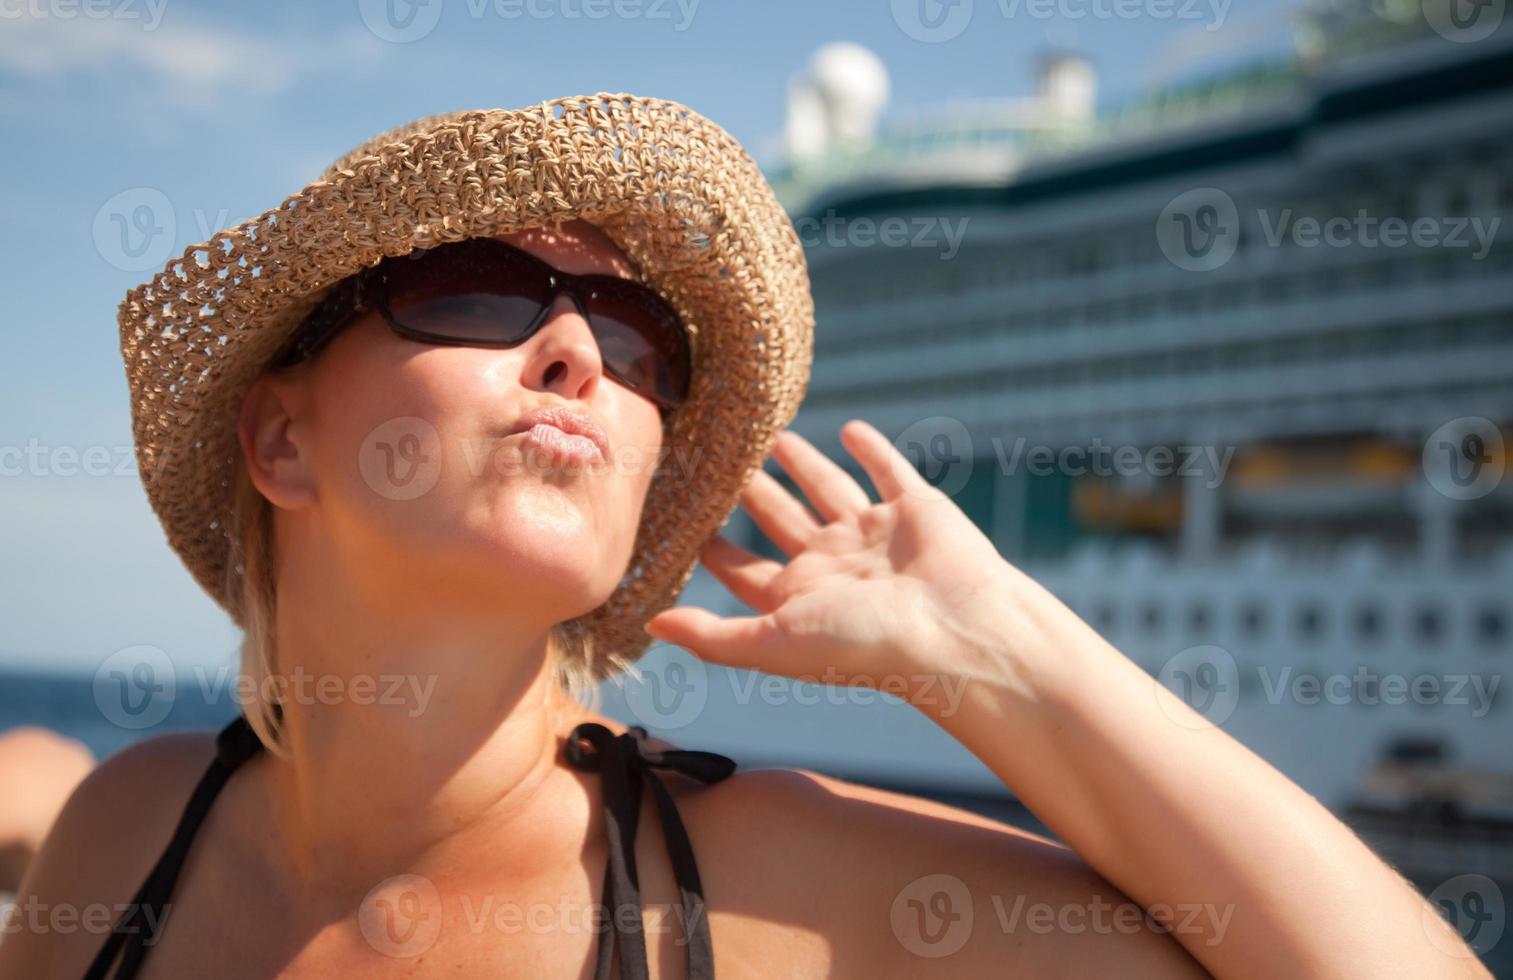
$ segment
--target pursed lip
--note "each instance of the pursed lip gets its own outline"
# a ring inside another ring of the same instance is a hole
[[[587,438],[595,444],[602,458],[608,459],[610,452],[609,440],[604,430],[591,415],[559,406],[536,409],[528,412],[517,419],[510,431],[511,435],[527,431],[537,425],[544,424],[557,428],[566,433]]]

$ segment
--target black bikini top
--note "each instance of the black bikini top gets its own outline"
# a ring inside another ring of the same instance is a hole
[[[614,947],[618,945],[621,980],[648,980],[648,970],[634,847],[644,784],[652,787],[683,907],[687,949],[687,976],[692,980],[710,980],[715,974],[703,890],[690,841],[670,794],[655,768],[677,770],[710,785],[734,773],[737,763],[725,756],[707,751],[649,748],[646,729],[638,725],[617,736],[601,724],[586,722],[575,727],[565,745],[565,757],[577,770],[601,772],[609,855],[603,891],[612,932],[601,936],[597,949],[596,980],[609,980]],[[216,754],[189,799],[169,844],[92,962],[84,980],[105,980],[120,955],[115,980],[134,977],[147,951],[158,938],[145,923],[160,923],[196,830],[221,789],[238,766],[264,748],[242,715],[218,733]]]

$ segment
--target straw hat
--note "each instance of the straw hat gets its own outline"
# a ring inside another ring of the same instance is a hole
[[[647,283],[679,310],[693,338],[693,371],[688,399],[667,420],[666,457],[650,485],[631,562],[620,585],[605,604],[574,622],[594,640],[594,677],[613,674],[610,657],[631,663],[650,645],[642,624],[675,602],[697,565],[700,548],[728,519],[743,487],[794,415],[806,391],[812,357],[813,306],[803,253],[795,229],[752,158],[726,131],[680,103],[600,92],[512,110],[472,110],[431,115],[380,134],[338,159],[315,181],[271,209],[186,250],[151,280],[129,291],[118,312],[138,462],[148,496],[171,545],[203,588],[235,617],[227,596],[240,595],[242,568],[229,562],[232,473],[240,452],[234,425],[242,391],[333,284],[383,258],[438,244],[582,218],[600,227],[637,265]]]

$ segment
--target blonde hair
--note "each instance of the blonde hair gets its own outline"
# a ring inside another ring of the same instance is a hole
[[[278,666],[275,632],[277,593],[275,577],[276,563],[273,542],[273,506],[253,484],[243,458],[237,457],[234,464],[233,508],[230,517],[231,552],[226,592],[231,612],[245,632],[240,651],[242,680],[253,693],[254,701],[243,708],[247,721],[265,747],[275,755],[287,756],[283,742],[281,706],[264,697]],[[548,649],[555,684],[574,701],[589,706],[595,697],[598,681],[592,668],[594,649],[591,635],[577,618],[554,626],[549,634]]]

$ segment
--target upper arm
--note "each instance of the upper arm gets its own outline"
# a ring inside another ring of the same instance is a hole
[[[0,948],[0,977],[65,976],[82,974],[170,838],[175,818],[214,751],[212,737],[202,734],[171,734],[136,743],[110,757],[89,773],[70,795],[22,879]]]
[[[773,878],[786,877],[806,904],[807,915],[820,925],[835,968],[846,974],[911,977],[995,975],[1010,970],[1030,975],[1209,976],[1173,937],[1150,926],[1139,906],[1090,868],[1075,852],[1047,839],[950,806],[800,770],[772,769],[746,772],[731,799],[742,796],[754,827],[784,822],[788,828],[775,843],[786,853],[766,854],[779,868]]]

